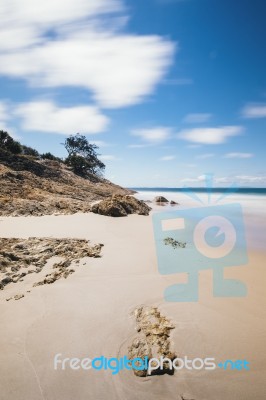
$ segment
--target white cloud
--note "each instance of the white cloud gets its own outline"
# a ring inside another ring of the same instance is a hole
[[[238,158],[242,159],[251,158],[255,155],[251,153],[246,153],[236,152],[234,153],[228,153],[223,156],[226,158]]]
[[[233,183],[233,182],[238,184],[239,185],[265,185],[266,183],[266,176],[261,175],[257,176],[251,175],[236,175],[238,176],[234,176],[217,178],[215,180],[216,183],[224,183],[228,184]]]
[[[193,129],[183,130],[178,134],[178,138],[180,138],[190,142],[201,144],[221,144],[226,142],[228,138],[239,135],[244,129],[240,126],[222,126],[220,127],[196,128]]]
[[[102,160],[107,161],[116,160],[117,158],[113,155],[101,155],[98,157]]]
[[[208,153],[204,154],[197,156],[198,159],[206,159],[214,157],[215,154],[211,153]]]
[[[74,134],[78,132],[84,134],[98,133],[103,131],[107,128],[109,120],[106,116],[102,115],[96,107],[90,106],[80,106],[61,108],[57,106],[51,101],[34,101],[36,102],[23,103],[17,106],[14,111],[14,114],[22,119],[21,125],[23,129],[44,132],[57,133],[65,135],[68,134]]]
[[[245,184],[251,183],[262,184],[266,184],[266,176],[257,176],[243,175],[239,175],[241,176],[236,176],[236,178],[240,183]]]
[[[150,144],[131,144],[126,147],[131,148],[144,148],[149,147],[152,145]]]
[[[152,93],[155,87],[163,77],[172,61],[176,45],[168,39],[153,35],[138,35],[121,32],[122,27],[121,20],[125,23],[127,16],[113,17],[113,13],[124,7],[122,1],[108,0],[46,0],[42,2],[34,0],[2,0],[0,6],[1,25],[0,30],[0,75],[24,79],[32,85],[40,87],[55,87],[66,86],[83,87],[90,91],[97,102],[103,107],[118,107],[131,105],[142,101],[144,97]],[[104,18],[98,18],[105,13]]]
[[[92,143],[99,147],[107,147],[112,146],[112,145],[104,141],[98,140],[91,140],[93,139],[89,140],[90,142],[91,143]]]
[[[205,181],[206,177],[205,175],[201,175],[195,178],[185,178],[180,180],[181,183],[199,183]]]
[[[171,138],[172,129],[167,127],[153,127],[155,128],[145,129],[141,129],[133,130],[131,133],[132,135],[140,137],[143,140],[151,144],[159,144]]]
[[[169,156],[164,156],[159,159],[162,161],[171,161],[175,159],[177,157],[173,155],[167,155]]]
[[[246,118],[266,118],[266,104],[249,104],[245,106],[242,111],[242,116]]]
[[[257,176],[249,175],[235,175],[237,176],[218,177],[214,177],[214,184],[219,186],[222,185],[229,185],[233,183],[237,184],[239,186],[256,186],[265,185],[266,183],[266,176],[261,175]],[[182,183],[185,184],[200,184],[204,182],[205,180],[205,175],[203,175],[193,178],[185,178],[179,181]]]
[[[89,0],[91,1],[83,0],[57,0],[56,2],[52,0],[47,0],[41,3],[34,0],[2,0],[0,6],[0,14],[5,15],[7,20],[2,21],[7,25],[16,22],[21,23],[39,25],[42,27],[52,27],[56,24],[71,22],[77,20],[83,19],[87,16],[92,16],[105,13],[119,11],[122,6],[121,0]]]
[[[207,113],[190,113],[192,114],[188,114],[184,117],[183,122],[188,123],[195,124],[199,123],[203,123],[209,121],[212,115],[213,114]]]

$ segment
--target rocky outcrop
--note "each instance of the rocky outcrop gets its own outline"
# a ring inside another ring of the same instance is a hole
[[[68,239],[38,238],[34,237],[27,239],[0,238],[0,289],[4,289],[8,284],[20,282],[27,274],[40,273],[48,260],[55,256],[63,258],[63,260],[52,264],[54,272],[46,274],[44,279],[34,284],[36,286],[46,284],[50,284],[61,278],[66,278],[75,271],[72,264],[74,261],[77,265],[81,258],[88,257],[100,257],[101,249],[104,244],[89,245],[88,241],[84,239]]]
[[[158,196],[154,198],[154,202],[159,203],[166,203],[170,202],[164,197],[162,196]]]
[[[105,179],[89,174],[84,178],[76,175],[64,164],[57,161],[33,159],[22,155],[14,155],[0,149],[0,216],[26,216],[30,215],[34,216],[54,214],[72,214],[78,212],[90,212],[92,202],[106,198],[116,193],[124,195],[129,194],[134,192],[113,184]]]
[[[170,335],[170,331],[176,327],[164,316],[160,312],[157,307],[146,307],[142,306],[135,309],[134,314],[137,327],[138,337],[134,338],[132,343],[128,349],[128,357],[131,361],[135,358],[141,358],[144,364],[145,356],[149,360],[152,358],[160,359],[160,357],[168,358],[173,361],[176,357],[175,353],[171,350]],[[170,370],[168,362],[164,362],[162,370],[154,370],[152,374],[160,374],[167,373],[172,374],[174,370]],[[148,369],[139,370],[133,369],[136,376],[145,377],[148,373]]]
[[[178,205],[180,204],[172,200],[170,202],[171,205]]]
[[[104,200],[99,203],[93,205],[91,209],[92,212],[107,216],[118,217],[126,216],[130,214],[149,215],[149,212],[151,209],[144,201],[138,200],[134,197],[129,195],[124,196],[122,195],[114,195],[109,198]]]

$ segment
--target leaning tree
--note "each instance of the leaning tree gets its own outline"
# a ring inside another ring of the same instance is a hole
[[[98,158],[99,154],[97,152],[98,146],[89,143],[85,136],[81,135],[78,132],[76,135],[72,135],[65,139],[64,145],[68,153],[68,157],[65,159],[65,163],[71,167],[75,173],[85,176],[88,172],[96,175],[100,175],[104,172],[105,167],[104,163]]]

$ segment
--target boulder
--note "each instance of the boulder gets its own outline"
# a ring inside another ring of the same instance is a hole
[[[143,361],[138,363],[140,366],[145,364],[144,362],[145,358],[152,359],[161,357],[165,359],[162,369],[156,369],[149,373],[148,369],[136,369],[133,367],[134,374],[139,377],[145,377],[148,375],[174,374],[174,370],[170,368],[170,364],[165,360],[168,359],[172,361],[176,358],[175,352],[171,348],[170,331],[175,328],[175,327],[170,320],[160,313],[157,307],[141,306],[135,309],[134,314],[136,322],[136,329],[138,333],[133,340],[131,344],[128,348],[128,358],[132,360],[137,358]]]
[[[180,204],[172,200],[170,202],[171,205],[178,205]]]
[[[116,194],[92,206],[91,211],[98,214],[115,217],[127,216],[129,214],[133,214],[135,213],[139,215],[149,215],[150,207],[142,201],[138,200],[134,197],[129,195],[124,195],[126,196]]]
[[[5,278],[0,281],[0,289],[3,290],[6,285],[12,282],[12,279],[8,276],[5,277]]]
[[[159,203],[167,203],[169,202],[165,197],[161,196],[157,196],[156,198],[155,196],[154,202]]]

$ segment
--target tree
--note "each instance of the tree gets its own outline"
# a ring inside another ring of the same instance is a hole
[[[32,148],[28,146],[22,145],[22,153],[27,156],[29,156],[38,157],[39,155],[38,151],[37,150]]]
[[[22,147],[19,142],[15,141],[6,131],[0,130],[0,147],[14,154],[18,154],[22,152]]]
[[[65,163],[72,167],[73,171],[78,174],[82,175],[86,175],[86,173],[91,173],[97,175],[101,175],[105,168],[105,166],[98,158],[99,154],[97,152],[98,146],[89,143],[85,136],[81,135],[78,132],[76,135],[72,135],[68,137],[65,141],[64,145],[68,153],[68,157],[66,158]]]
[[[43,159],[45,159],[61,162],[63,162],[60,158],[55,156],[49,152],[41,154],[41,156],[39,156]]]

